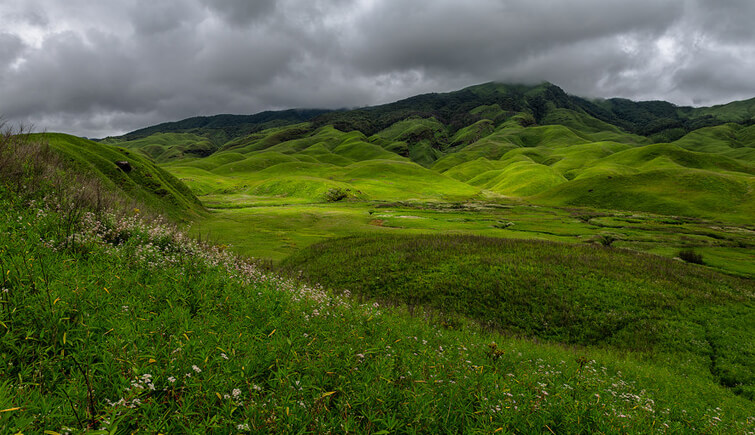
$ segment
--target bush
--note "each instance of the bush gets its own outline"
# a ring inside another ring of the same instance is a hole
[[[600,244],[605,247],[611,247],[613,243],[617,240],[617,238],[611,235],[607,235],[603,234],[604,235],[599,235],[597,239]]]
[[[335,202],[340,201],[348,197],[348,192],[342,188],[338,187],[336,188],[332,188],[328,190],[325,196],[328,202]]]
[[[698,253],[691,249],[679,250],[678,257],[684,261],[690,263],[700,264],[704,264],[703,261],[702,255]]]

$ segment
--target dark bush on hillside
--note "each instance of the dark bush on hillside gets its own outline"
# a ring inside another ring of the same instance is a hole
[[[331,202],[335,202],[340,201],[348,197],[347,191],[340,187],[338,188],[332,188],[328,190],[325,196],[327,201]]]
[[[599,235],[597,240],[602,246],[607,247],[611,247],[613,243],[617,240],[617,238],[611,235]]]
[[[691,249],[679,250],[678,257],[684,261],[689,263],[700,264],[704,264],[703,261],[702,255],[698,253]]]

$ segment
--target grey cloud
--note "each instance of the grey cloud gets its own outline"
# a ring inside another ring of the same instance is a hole
[[[128,16],[131,23],[137,36],[147,37],[151,37],[156,35],[181,29],[182,26],[195,24],[202,17],[198,9],[189,4],[185,4],[170,2],[156,2],[152,0],[139,0],[129,8]]]
[[[93,3],[86,0],[8,0],[0,4],[0,17],[13,17],[0,35],[0,114],[44,128],[91,136],[116,134],[159,122],[215,113],[246,113],[294,107],[352,107],[389,102],[419,93],[448,91],[487,81],[552,81],[571,93],[588,96],[669,99],[682,105],[694,102],[715,103],[755,96],[751,78],[755,73],[755,38],[748,18],[755,16],[755,4],[750,0],[715,1],[711,0],[634,0],[630,2],[614,0],[480,0],[463,2],[448,0],[313,0],[309,1],[179,0],[170,3],[145,0],[111,0]]]
[[[743,93],[755,97],[755,84],[752,79],[755,68],[755,50],[750,50],[749,53],[730,53],[719,51],[715,52],[699,53],[683,67],[674,74],[673,80],[677,87],[677,92],[689,99],[692,104],[713,104],[742,98]]]
[[[755,27],[752,20],[755,16],[755,2],[748,0],[729,0],[725,1],[715,0],[699,0],[688,5],[688,12],[695,25],[695,31],[701,35],[711,37],[720,41],[738,43],[755,40]]]
[[[679,2],[667,2],[660,6],[647,7],[657,3],[645,1],[632,2],[630,6],[617,6],[617,2],[572,1],[568,2],[494,1],[479,1],[471,9],[466,2],[444,1],[415,1],[412,8],[397,7],[399,2],[384,2],[364,16],[359,24],[360,34],[353,49],[355,62],[370,71],[419,67],[457,69],[466,71],[513,63],[552,48],[635,30],[656,34],[663,32],[681,13]]]
[[[0,66],[7,66],[14,63],[23,50],[25,45],[21,39],[16,35],[5,33],[0,33]],[[2,81],[2,76],[0,76],[0,81]]]
[[[238,26],[245,26],[265,17],[272,13],[276,9],[276,4],[275,0],[257,0],[253,1],[245,0],[203,0],[203,2],[208,9],[220,15],[223,19],[232,24]]]
[[[49,23],[49,19],[47,14],[42,9],[35,5],[27,4],[22,7],[4,14],[0,14],[5,21],[22,22],[30,26],[39,27],[46,27]],[[0,12],[2,12],[1,8]]]

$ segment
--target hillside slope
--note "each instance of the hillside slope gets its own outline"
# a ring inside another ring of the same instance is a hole
[[[31,135],[29,140],[45,142],[53,149],[65,156],[69,163],[83,173],[100,181],[107,187],[118,191],[159,213],[182,219],[196,215],[204,209],[201,203],[193,192],[181,181],[165,170],[159,167],[150,159],[137,152],[131,152],[125,149],[95,142],[68,135],[47,133]]]
[[[623,99],[589,100],[569,95],[549,82],[533,86],[488,83],[449,93],[421,95],[384,105],[347,111],[307,112],[308,122],[288,124],[229,137],[236,118],[187,120],[163,127],[157,126],[108,142],[147,154],[190,185],[199,195],[240,195],[257,198],[289,198],[296,201],[326,202],[335,198],[358,200],[455,200],[481,198],[515,197],[553,205],[598,207],[720,219],[742,222],[750,220],[755,210],[755,130],[749,117],[751,102],[738,102],[712,108],[687,108],[660,101],[638,102]],[[204,128],[225,129],[224,142]]]

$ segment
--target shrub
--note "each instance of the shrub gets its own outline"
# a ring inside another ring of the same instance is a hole
[[[611,235],[601,234],[603,235],[599,235],[597,239],[600,244],[605,247],[611,247],[613,243],[617,240],[617,238]]]
[[[325,196],[328,202],[335,202],[340,201],[348,197],[347,191],[342,188],[338,187],[336,188],[332,188],[328,190]]]
[[[704,264],[703,261],[702,255],[698,253],[691,249],[679,250],[678,257],[684,261],[690,263],[700,264]]]

